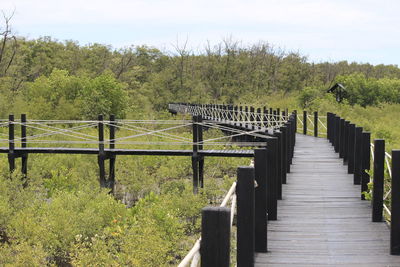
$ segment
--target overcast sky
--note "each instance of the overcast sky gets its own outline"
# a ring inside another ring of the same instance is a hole
[[[157,47],[170,52],[177,41],[182,45],[187,38],[189,46],[195,51],[199,51],[209,41],[213,44],[231,36],[236,40],[242,41],[244,45],[265,41],[283,49],[298,51],[314,62],[345,60],[376,64],[393,64],[400,65],[400,1],[396,0],[240,0],[201,0],[197,1],[169,0],[1,0],[0,9],[9,14],[15,9],[12,25],[17,34],[30,38],[36,38],[42,36],[50,36],[59,40],[76,40],[82,45],[93,43],[109,44],[116,48],[132,45],[140,45],[144,44]]]

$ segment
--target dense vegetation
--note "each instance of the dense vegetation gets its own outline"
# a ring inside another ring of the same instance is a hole
[[[345,61],[334,63],[311,63],[299,53],[284,51],[267,43],[260,43],[245,47],[230,38],[214,46],[208,45],[201,51],[192,51],[178,44],[173,52],[160,51],[156,48],[143,46],[131,47],[116,50],[107,45],[95,44],[81,46],[75,41],[59,41],[46,37],[33,40],[13,35],[7,22],[0,41],[0,117],[4,118],[10,113],[28,113],[28,118],[47,119],[95,119],[98,113],[116,114],[118,118],[171,118],[164,112],[168,102],[224,102],[249,104],[336,112],[372,131],[374,137],[386,138],[389,148],[400,147],[400,124],[393,120],[400,111],[400,69],[396,66],[349,63]],[[5,157],[1,158],[0,187],[0,265],[25,266],[57,265],[62,266],[159,266],[176,264],[198,237],[200,208],[216,203],[233,180],[237,166],[249,164],[248,160],[207,159],[205,192],[197,195],[192,195],[190,160],[165,157],[122,157],[117,159],[117,179],[123,193],[130,192],[134,204],[128,207],[121,202],[123,195],[112,196],[99,188],[96,157],[83,156],[42,156],[30,157],[28,183],[17,171],[10,178]],[[345,101],[339,104],[326,90],[337,81],[346,87]],[[189,134],[183,130],[180,134]]]

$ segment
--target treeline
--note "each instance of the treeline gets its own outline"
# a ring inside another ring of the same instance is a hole
[[[243,46],[237,41],[225,40],[214,46],[208,45],[199,53],[177,45],[173,52],[164,52],[152,47],[142,46],[134,46],[121,49],[114,49],[110,46],[98,44],[82,46],[73,41],[60,42],[47,37],[31,40],[14,36],[10,32],[6,37],[3,33],[0,48],[0,114],[3,118],[10,111],[28,113],[30,117],[51,117],[55,118],[66,115],[71,118],[91,118],[100,113],[115,113],[120,117],[137,115],[144,106],[144,111],[165,109],[167,103],[176,101],[195,102],[237,102],[244,98],[256,98],[278,92],[286,94],[299,91],[307,87],[324,91],[336,81],[341,81],[350,88],[348,96],[350,103],[373,104],[381,101],[399,101],[398,97],[394,100],[390,97],[381,98],[374,96],[372,100],[361,100],[357,97],[366,97],[363,93],[358,95],[352,94],[354,86],[364,87],[363,83],[354,85],[347,76],[360,77],[368,81],[372,79],[400,79],[400,69],[393,65],[377,65],[350,63],[343,61],[335,63],[309,63],[306,57],[296,52],[287,52],[263,42],[250,46]],[[50,115],[46,115],[47,110],[56,110]],[[376,91],[375,87],[371,87],[372,92]]]

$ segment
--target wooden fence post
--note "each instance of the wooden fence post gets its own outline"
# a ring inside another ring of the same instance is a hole
[[[331,124],[331,114],[333,113],[327,112],[327,138],[329,141],[330,143],[331,141],[331,127],[332,129]]]
[[[277,146],[277,137],[271,137],[267,139],[267,149],[268,153],[267,160],[267,164],[268,168],[267,173],[267,192],[268,202],[267,200],[268,208],[268,220],[277,220],[277,162],[278,160],[276,156]]]
[[[201,256],[201,267],[217,267],[221,266],[226,267],[230,266],[230,209],[225,207],[207,207],[202,209],[202,223],[200,252]]]
[[[315,111],[314,114],[314,137],[318,137],[318,111]]]
[[[102,187],[106,187],[105,167],[105,160],[104,141],[104,124],[103,122],[104,118],[102,114],[98,115],[98,131],[99,143],[99,147],[98,162],[99,168],[100,186]]]
[[[115,168],[116,156],[114,153],[110,153],[109,160],[109,172],[108,185],[112,192],[114,191],[115,179]],[[115,124],[116,126],[115,119],[115,115],[111,113],[110,117],[109,132],[110,142],[109,146],[110,150],[111,150],[115,149],[115,131],[116,129]]]
[[[255,226],[254,219],[254,185],[255,187],[254,179],[255,175],[254,168],[250,167],[239,167],[237,173],[238,178],[236,191],[237,197],[237,267],[250,267],[254,266],[254,252],[255,248],[254,235],[255,231],[254,230]]]
[[[198,143],[199,139],[198,132],[198,121],[199,117],[195,115],[195,116],[192,117],[193,123],[192,131],[193,137],[193,146],[192,159],[192,163],[193,181],[192,179],[193,187],[193,193],[196,194],[198,193],[199,179],[199,173],[198,154]]]
[[[279,127],[282,134],[282,140],[281,138],[282,145],[281,143],[282,148],[282,152],[281,150],[282,156],[282,184],[286,184],[287,182],[287,163],[286,165],[287,159],[287,154],[288,156],[287,147],[287,127],[285,126]]]
[[[361,127],[356,127],[355,132],[355,136],[354,155],[354,181],[353,181],[355,185],[360,185],[361,183],[362,159],[362,153],[361,155],[362,149],[362,132],[363,128]]]
[[[255,173],[255,179],[257,183],[257,187],[255,189],[255,251],[260,252],[267,252],[267,168],[268,170],[267,161],[267,151],[266,147],[261,149],[254,149],[255,157],[254,163]]]
[[[339,142],[339,157],[342,158],[344,157],[344,152],[345,148],[344,144],[345,144],[344,140],[345,134],[345,121],[344,119],[340,119],[340,125]]]
[[[391,196],[391,214],[390,235],[390,255],[400,255],[400,150],[392,150],[392,172],[391,191],[392,189]]]
[[[335,126],[334,143],[334,149],[337,154],[339,152],[340,132],[340,118],[339,116],[335,116]]]
[[[291,136],[291,123],[289,122],[285,123],[285,124],[287,128],[286,133],[286,154],[287,152],[286,161],[286,169],[287,173],[290,173],[290,169],[292,162],[291,152],[292,150],[291,141],[292,143]]]
[[[283,152],[282,134],[283,133],[279,131],[275,131],[274,134],[274,135],[277,139],[277,151],[276,155],[277,159],[277,187],[277,199],[280,200],[282,199],[282,195],[283,169],[282,167],[284,164],[282,152]]]
[[[26,148],[27,146],[27,135],[26,122],[27,124],[26,114],[21,114],[21,146],[22,148]],[[25,179],[27,175],[27,164],[28,154],[26,153],[22,153],[21,156],[22,165],[21,167],[21,171],[24,176]]]
[[[385,139],[374,139],[374,155],[373,176],[373,180],[372,205],[372,222],[381,222],[383,217],[383,203],[384,181],[384,173],[385,151]]]
[[[303,134],[306,135],[307,135],[307,111],[304,110],[303,113]]]
[[[343,154],[343,164],[345,164],[346,165],[348,161],[348,146],[349,126],[350,122],[349,121],[345,121],[344,128],[344,138],[343,142],[344,147]]]
[[[349,124],[348,146],[347,148],[348,164],[348,172],[349,174],[353,174],[354,172],[354,154],[355,136],[355,124],[351,124],[353,123]]]
[[[370,174],[366,172],[370,170],[370,133],[368,132],[363,132],[362,135],[362,147],[361,151],[362,159],[361,180],[361,199],[365,201],[365,195],[362,193],[367,191],[368,189],[368,184],[370,180]]]
[[[14,115],[10,113],[9,118],[8,126],[9,132],[9,150],[8,155],[9,169],[10,173],[14,172],[15,168],[15,157],[16,159],[15,150],[15,146],[14,133],[15,129],[14,122]]]

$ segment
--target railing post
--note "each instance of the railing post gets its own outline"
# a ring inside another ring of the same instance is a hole
[[[400,255],[400,150],[392,150],[392,172],[391,191],[392,189],[391,196],[391,214],[390,235],[390,254],[395,255]]]
[[[263,124],[264,128],[268,128],[268,117],[269,119],[268,115],[269,117],[268,112],[268,110],[266,106],[264,106],[263,109],[263,122],[264,122]]]
[[[370,178],[369,173],[366,172],[370,170],[370,133],[368,132],[363,132],[362,135],[362,147],[361,151],[362,159],[361,180],[361,199],[365,201],[365,195],[362,193],[367,191],[368,189],[368,184],[370,180]]]
[[[345,119],[341,118],[340,121],[340,125],[339,142],[339,157],[342,158],[344,157],[344,152],[345,148],[344,144],[345,144],[344,140],[345,134]]]
[[[347,148],[348,164],[348,174],[353,174],[354,172],[354,154],[355,136],[355,124],[349,124],[348,146]]]
[[[297,133],[297,110],[294,110],[293,113],[293,118],[295,119],[293,119],[295,127],[294,132],[295,133]]]
[[[258,122],[257,125],[258,129],[261,129],[262,125],[261,124],[262,119],[261,108],[257,108],[256,121]]]
[[[385,151],[385,139],[374,139],[374,148],[373,181],[372,204],[372,222],[381,222],[383,217],[383,203],[384,181],[384,173]]]
[[[348,146],[349,126],[350,122],[349,121],[345,121],[344,128],[343,152],[343,164],[345,164],[346,165],[348,161]]]
[[[223,207],[207,207],[202,209],[202,223],[200,252],[201,256],[201,267],[217,267],[222,266],[226,267],[230,266],[230,212],[229,208]]]
[[[307,111],[304,110],[303,113],[303,134],[306,135],[307,135]]]
[[[267,161],[267,149],[263,148],[254,150],[255,156],[254,164],[255,172],[255,179],[257,183],[257,187],[255,189],[255,251],[260,252],[267,252],[267,168],[268,170]]]
[[[21,114],[21,146],[22,148],[26,148],[27,146],[27,141],[26,122],[27,124],[26,114]],[[22,165],[21,167],[21,171],[24,176],[25,179],[27,175],[27,164],[28,154],[26,153],[22,153],[21,156]]]
[[[109,187],[111,190],[112,193],[114,191],[115,179],[115,168],[116,156],[114,153],[110,153],[109,162],[109,179],[108,177],[109,183]],[[110,150],[116,149],[115,148],[115,116],[116,115],[112,114],[110,116],[109,132],[110,142],[109,146]]]
[[[327,112],[327,138],[329,141],[330,143],[331,141],[331,127],[332,129],[331,124],[331,114],[333,113]]]
[[[192,180],[193,186],[193,193],[196,194],[198,193],[199,179],[199,168],[198,159],[199,161],[198,154],[198,143],[199,139],[198,132],[198,116],[194,116],[192,117],[193,123],[193,128],[192,126],[193,134],[193,144],[192,161],[193,181]]]
[[[267,180],[267,195],[268,199],[267,203],[268,207],[268,220],[277,220],[277,160],[276,154],[277,148],[277,137],[271,137],[267,139],[267,149],[268,153],[267,160],[268,171]]]
[[[237,267],[250,267],[254,266],[254,252],[255,248],[254,235],[255,231],[254,230],[255,225],[254,220],[254,185],[255,187],[254,179],[255,175],[254,168],[250,167],[239,167],[237,173],[238,178],[236,191],[237,197]]]
[[[288,155],[287,148],[287,127],[285,126],[279,127],[282,134],[282,140],[281,138],[282,145],[281,143],[282,148],[282,152],[281,150],[282,156],[282,184],[286,184],[287,182],[287,166],[286,162],[288,161],[287,156]]]
[[[277,187],[277,199],[280,200],[282,199],[282,185],[283,173],[283,169],[282,167],[284,163],[283,158],[282,152],[283,150],[282,136],[282,132],[278,131],[276,131],[275,130],[274,135],[277,139],[277,151],[276,155],[277,159]]]
[[[106,183],[105,166],[105,160],[104,141],[104,124],[103,122],[104,118],[102,114],[98,115],[98,129],[99,147],[98,162],[99,168],[99,172],[100,186],[102,187],[106,187]]]
[[[286,146],[287,146],[286,150],[287,154],[286,159],[286,169],[287,173],[290,173],[291,163],[292,165],[292,160],[291,153],[292,149],[291,142],[292,144],[291,135],[291,124],[292,123],[288,122],[285,124],[287,128],[286,135]]]
[[[9,144],[8,159],[9,165],[9,169],[10,173],[14,172],[15,168],[15,151],[14,153],[15,148],[14,131],[15,130],[14,123],[14,115],[10,113],[9,118],[8,128],[9,130],[9,141],[8,139]]]
[[[335,120],[334,118],[335,123],[335,127],[334,144],[334,149],[337,154],[339,152],[340,136],[340,118],[339,116],[335,116]]]
[[[360,185],[361,183],[361,179],[362,161],[362,153],[361,155],[362,149],[362,132],[363,128],[361,127],[356,127],[355,132],[355,137],[354,156],[354,184],[356,185]]]
[[[318,111],[315,111],[314,114],[314,137],[318,137]]]

